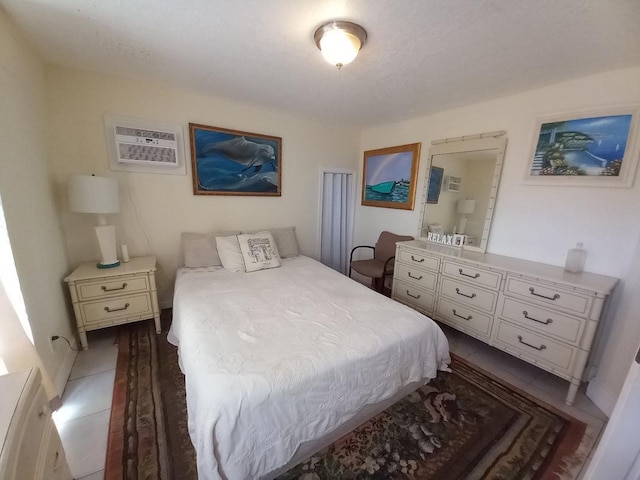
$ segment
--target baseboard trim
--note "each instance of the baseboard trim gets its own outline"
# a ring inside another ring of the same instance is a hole
[[[615,395],[603,386],[595,379],[589,383],[586,392],[586,396],[591,399],[598,408],[609,417],[610,417],[617,401],[617,395]]]
[[[55,389],[58,394],[58,396],[62,397],[66,384],[71,372],[75,359],[78,353],[68,348],[61,363],[55,378],[53,380]]]

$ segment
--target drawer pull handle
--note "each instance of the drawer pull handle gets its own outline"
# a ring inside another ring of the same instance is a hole
[[[411,256],[411,260],[418,263],[423,263],[425,259],[424,258],[416,259],[412,254]]]
[[[461,269],[458,270],[460,275],[475,279],[480,277],[480,273],[477,273],[477,272],[473,275],[468,274],[464,273],[463,274],[463,269],[459,268]]]
[[[107,288],[107,287],[103,285],[101,288],[104,292],[109,292],[114,291],[123,290],[127,287],[127,283],[124,283],[124,281],[121,287],[111,288]]]
[[[524,341],[523,342],[523,337],[521,335],[517,335],[519,336],[517,337],[520,343],[531,348],[535,349],[539,351],[545,350],[548,347],[544,344],[540,345],[539,347],[528,343]]]
[[[408,276],[413,279],[417,280],[421,280],[423,277],[422,275],[418,276],[414,276],[410,273],[412,272],[408,272]]]
[[[470,315],[467,317],[462,316],[457,313],[456,309],[452,309],[452,311],[454,315],[455,316],[464,320],[465,320],[469,321],[473,319],[473,317],[474,316]]]
[[[531,320],[535,322],[547,325],[553,323],[553,320],[550,318],[544,321],[540,320],[537,319],[529,316],[527,311],[525,310],[523,310],[523,314],[525,319]]]
[[[415,299],[418,299],[422,296],[419,294],[416,296],[412,295],[407,289],[406,294],[410,297],[411,297]]]
[[[461,293],[459,288],[456,288],[455,290],[457,294],[471,299],[476,297],[477,296],[476,293],[472,293],[471,295],[466,295],[468,294]]]
[[[550,300],[556,300],[560,298],[560,295],[556,293],[551,297],[536,293],[534,287],[530,287],[529,290],[531,294],[535,296],[544,298]]]
[[[119,311],[126,310],[130,305],[129,303],[125,303],[125,304],[123,307],[119,308],[111,309],[107,306],[104,307],[104,310],[110,313]]]

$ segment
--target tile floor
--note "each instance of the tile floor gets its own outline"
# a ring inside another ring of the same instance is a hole
[[[97,480],[103,478],[108,429],[118,347],[114,344],[116,332],[115,328],[89,332],[89,349],[78,354],[62,399],[62,405],[54,414],[54,420],[60,432],[72,473],[77,480]],[[599,436],[607,418],[584,394],[584,386],[580,389],[574,406],[570,407],[563,403],[569,383],[535,367],[446,326],[441,326],[449,341],[452,352],[582,421],[592,428],[593,434]]]

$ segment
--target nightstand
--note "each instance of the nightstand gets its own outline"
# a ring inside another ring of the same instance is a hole
[[[82,347],[85,351],[88,347],[86,332],[93,330],[154,318],[157,333],[161,332],[160,319],[155,279],[156,261],[155,256],[133,258],[128,262],[116,267],[105,269],[97,268],[96,262],[88,262],[81,265],[64,280],[68,283]]]

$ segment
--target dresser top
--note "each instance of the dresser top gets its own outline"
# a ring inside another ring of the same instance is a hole
[[[463,248],[457,248],[434,244],[420,240],[401,242],[397,244],[402,245],[445,257],[449,257],[458,261],[471,262],[499,269],[554,282],[558,282],[579,288],[586,288],[605,295],[610,294],[619,279],[613,277],[586,272],[577,274],[565,271],[564,268],[527,260],[489,253],[482,253],[470,251]]]
[[[96,262],[87,262],[82,264],[69,275],[65,279],[66,282],[73,282],[81,280],[104,278],[125,275],[155,271],[156,265],[156,256],[146,256],[144,257],[132,257],[130,261],[126,263],[122,262],[119,266],[110,268],[98,268]]]

